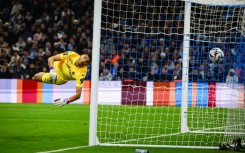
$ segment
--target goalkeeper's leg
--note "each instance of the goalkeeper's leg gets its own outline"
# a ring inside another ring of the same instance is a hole
[[[66,84],[64,83],[68,82],[60,77],[58,77],[58,80],[54,83],[52,77],[51,78],[50,73],[40,72],[36,74],[35,74],[33,78],[35,80],[39,82],[41,82],[50,84],[58,84],[56,85]]]
[[[44,82],[42,80],[42,76],[46,73],[44,72],[40,72],[36,74],[35,74],[33,78],[33,80],[40,82]]]

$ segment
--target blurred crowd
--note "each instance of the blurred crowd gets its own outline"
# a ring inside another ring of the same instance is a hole
[[[58,54],[68,50],[72,50],[80,53],[86,50],[92,51],[92,39],[93,7],[93,0],[83,0],[79,1],[63,0],[52,1],[46,0],[17,0],[15,1],[1,1],[0,6],[0,78],[32,79],[33,75],[40,71],[46,72],[49,71],[47,60],[50,56]]]
[[[146,4],[147,1],[137,0],[133,1],[123,0],[114,0],[114,2],[106,1],[102,3],[102,11],[99,76],[99,80],[123,80],[127,79],[139,81],[173,81],[182,79],[183,42],[184,22],[184,1],[150,1]],[[43,0],[17,0],[13,1],[1,2],[0,39],[0,78],[31,79],[35,73],[41,71],[45,72],[49,71],[47,60],[50,56],[70,50],[81,53],[85,50],[92,51],[93,17],[93,0],[59,0],[55,1]],[[216,46],[226,42],[225,35],[223,33],[214,35],[214,45],[204,41],[205,36],[201,35],[191,35],[191,41],[189,53],[189,80],[195,82],[228,82],[232,80],[237,82],[241,81],[243,77],[238,76],[233,64],[236,52],[236,46]],[[213,47],[220,47],[225,53],[225,59],[220,63],[210,63],[208,56],[209,50]],[[91,79],[90,66],[89,70],[86,79]],[[158,7],[145,7],[154,5]],[[134,5],[129,5],[134,2]]]
[[[184,28],[184,1],[170,0],[172,1],[155,1],[137,0],[133,1],[121,0],[114,0],[114,3],[106,1],[102,3],[102,19],[101,26],[102,34],[101,38],[100,63],[100,80],[121,80],[126,79],[142,81],[173,81],[182,79],[183,44]],[[208,26],[204,29],[204,24],[209,24],[217,22],[227,22],[231,22],[234,27],[238,25],[231,19],[224,19],[224,21],[214,21],[208,18],[204,8],[200,7],[195,7],[196,18],[205,18],[205,20],[192,20],[191,25],[191,29],[189,55],[189,71],[188,76],[190,82],[229,82],[233,82],[243,82],[244,74],[242,66],[237,72],[235,58],[238,53],[240,48],[239,44],[234,43],[236,38],[240,38],[236,30],[226,31],[225,28],[231,28],[226,25],[217,30],[222,30],[225,32],[218,32],[214,29],[209,29]],[[214,63],[209,60],[209,50],[214,47],[219,47],[224,51],[225,57],[222,62]],[[222,7],[219,7],[220,11],[216,11],[215,16],[223,17],[225,12]],[[195,34],[205,30],[207,31],[207,35]],[[242,63],[242,61],[236,61]]]

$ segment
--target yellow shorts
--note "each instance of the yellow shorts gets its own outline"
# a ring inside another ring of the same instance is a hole
[[[63,78],[58,76],[58,78],[56,82],[54,83],[52,77],[51,79],[50,73],[45,73],[42,77],[42,82],[50,84],[56,84],[59,85],[67,83],[67,81],[63,79]]]

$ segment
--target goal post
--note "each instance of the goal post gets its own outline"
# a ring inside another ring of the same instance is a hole
[[[245,72],[244,58],[245,52],[245,2],[240,0],[143,0],[95,0],[94,8],[93,51],[92,70],[89,136],[89,145],[124,146],[201,148],[217,148],[219,144],[224,142],[232,144],[233,140],[240,138],[245,141],[245,100],[244,96]],[[209,49],[219,46],[224,52],[225,56],[222,62],[212,63],[209,59]]]
[[[97,124],[98,98],[98,85],[99,79],[98,81],[99,71],[99,61],[100,51],[99,53],[100,47],[100,37],[101,29],[100,31],[101,21],[101,12],[102,4],[101,0],[94,0],[94,10],[93,29],[93,41],[92,60],[91,80],[91,89],[90,102],[90,106],[89,133],[89,146],[91,146],[98,145],[97,136]]]
[[[181,111],[181,133],[189,132],[188,126],[187,124],[188,100],[188,92],[189,68],[189,57],[190,39],[190,30],[191,6],[191,2],[187,1],[185,2],[184,17],[184,31],[183,50],[183,60],[182,82],[182,92]]]

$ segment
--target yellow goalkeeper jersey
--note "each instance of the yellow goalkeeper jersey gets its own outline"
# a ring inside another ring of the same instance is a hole
[[[87,72],[87,66],[82,67],[78,67],[75,65],[75,61],[80,58],[80,55],[75,52],[71,51],[67,51],[65,52],[60,54],[61,60],[59,61],[55,61],[54,64],[54,68],[58,76],[58,78],[60,77],[64,80],[66,81],[71,80],[76,80],[76,86],[82,87],[83,83],[84,78],[85,79]]]

